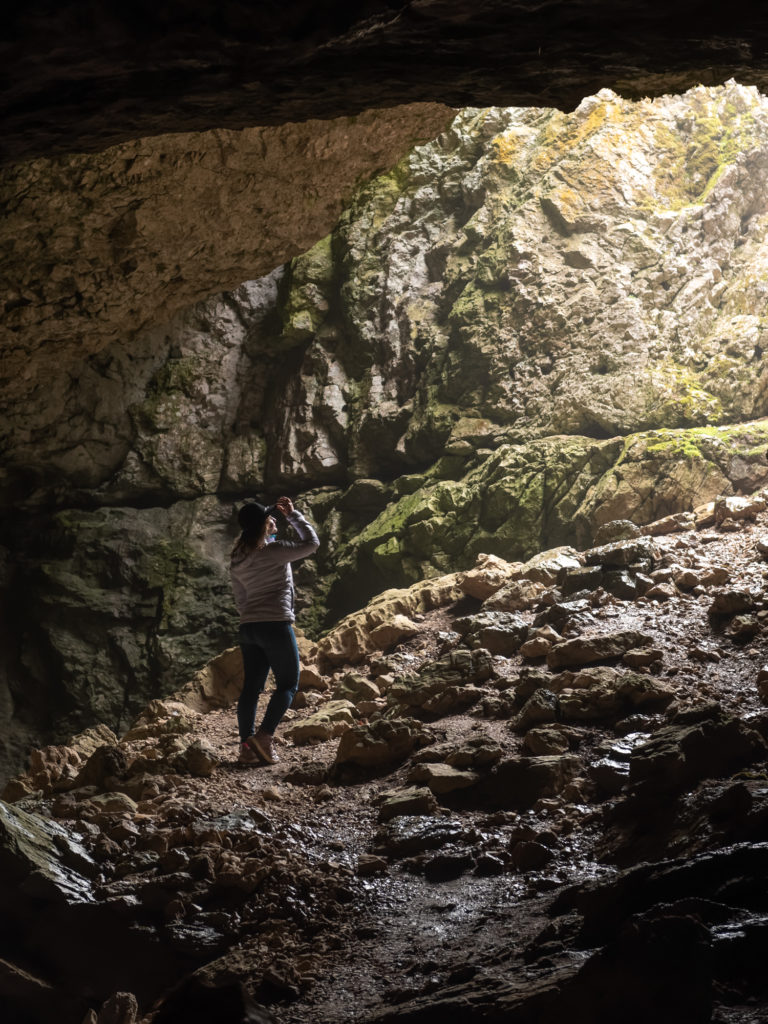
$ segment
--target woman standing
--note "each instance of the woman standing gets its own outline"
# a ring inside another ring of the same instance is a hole
[[[236,708],[241,744],[239,762],[244,764],[275,763],[277,759],[273,745],[273,734],[298,689],[299,671],[299,655],[292,624],[294,620],[294,592],[291,562],[312,554],[320,544],[315,530],[287,497],[280,497],[274,506],[266,507],[255,502],[244,505],[237,515],[242,532],[232,551],[230,569],[236,604],[240,616],[239,639],[243,660],[245,682]],[[255,731],[256,709],[271,667],[276,684],[259,729]],[[273,512],[280,512],[298,535],[299,541],[275,540],[277,525]]]

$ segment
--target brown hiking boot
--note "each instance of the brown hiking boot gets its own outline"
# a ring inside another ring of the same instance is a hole
[[[270,734],[260,729],[255,735],[250,736],[247,742],[252,749],[257,753],[266,764],[275,764],[279,759],[274,749],[273,738]]]

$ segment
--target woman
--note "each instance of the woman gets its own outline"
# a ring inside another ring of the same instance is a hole
[[[245,764],[273,764],[278,760],[273,747],[274,732],[298,689],[299,671],[299,655],[292,624],[294,620],[294,593],[291,563],[315,552],[320,544],[316,532],[287,497],[280,497],[274,506],[266,507],[254,502],[244,505],[237,515],[242,532],[232,551],[230,570],[236,603],[240,616],[239,640],[243,657],[244,681],[237,708],[237,715],[241,744],[239,762]],[[255,731],[256,708],[271,667],[275,678],[276,688],[269,702],[259,730]],[[299,536],[299,542],[276,540],[277,523],[273,511],[281,513]]]

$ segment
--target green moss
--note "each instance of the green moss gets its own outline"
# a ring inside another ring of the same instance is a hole
[[[718,423],[724,415],[721,400],[705,389],[696,373],[686,366],[668,359],[651,369],[649,376],[652,390],[650,398],[652,405],[659,405],[659,395],[669,403],[669,411],[664,418],[673,426],[677,426],[680,421],[690,424],[699,423],[703,420],[708,423]]]
[[[690,102],[691,122],[680,125],[676,132],[662,122],[655,125],[655,149],[660,155],[655,163],[654,176],[657,196],[669,210],[678,210],[688,205],[701,204],[706,200],[727,168],[736,161],[739,155],[755,143],[756,122],[753,113],[737,111],[733,104],[726,102],[719,107],[714,107],[711,99],[700,98],[694,93]]]
[[[189,576],[194,576],[196,559],[193,553],[185,543],[177,539],[161,540],[153,546],[142,561],[139,570],[149,588],[161,590],[162,600],[159,626],[160,630],[166,628],[175,603],[175,594],[180,582],[188,583]]]
[[[147,402],[154,400],[160,401],[172,392],[179,392],[189,396],[205,369],[202,360],[196,356],[187,356],[180,358],[167,360],[154,376],[147,389]]]

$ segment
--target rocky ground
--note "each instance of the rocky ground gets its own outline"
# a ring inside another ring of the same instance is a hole
[[[240,766],[232,702],[238,687],[237,655],[228,653],[172,698],[152,703],[121,741],[103,726],[32,755],[29,773],[8,783],[0,809],[0,903],[7,925],[0,949],[0,991],[15,1020],[128,1024],[185,1020],[304,1022],[424,1022],[451,1019],[547,1024],[562,1020],[759,1022],[768,1019],[764,966],[768,921],[764,880],[768,866],[768,634],[766,493],[729,499],[640,528],[626,522],[608,524],[592,550],[554,549],[522,564],[482,555],[475,570],[385,594],[314,646],[304,641],[302,688],[281,732],[279,765]]]

